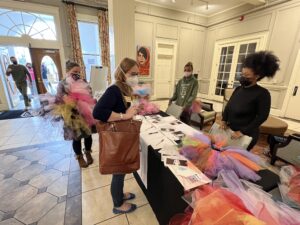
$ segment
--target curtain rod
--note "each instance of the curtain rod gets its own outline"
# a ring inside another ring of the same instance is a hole
[[[85,4],[75,2],[68,0],[62,0],[62,2],[68,4],[72,4],[80,6],[92,8],[104,11],[108,11],[108,9],[106,8],[94,6],[92,6]]]

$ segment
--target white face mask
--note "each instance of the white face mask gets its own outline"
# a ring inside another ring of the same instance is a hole
[[[184,76],[186,77],[190,77],[188,76],[192,75],[192,72],[184,72]]]
[[[126,79],[126,83],[130,86],[133,87],[137,85],[138,85],[139,79],[138,81],[138,76],[130,76],[130,77]]]

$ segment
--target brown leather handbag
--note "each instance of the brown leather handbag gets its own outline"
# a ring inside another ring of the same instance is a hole
[[[108,122],[106,123],[100,122],[97,124],[97,128],[99,135],[99,140],[100,144],[99,148],[99,170],[101,174],[120,174],[131,173],[138,170],[140,167],[139,143],[140,133],[140,129],[142,122],[137,120],[125,120],[123,121]]]

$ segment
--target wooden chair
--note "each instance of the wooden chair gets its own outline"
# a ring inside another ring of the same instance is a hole
[[[204,125],[210,122],[214,123],[216,119],[216,113],[213,108],[213,104],[211,103],[206,102],[202,102],[202,111],[199,113],[192,113],[191,116],[191,120],[190,122],[192,126],[195,126],[200,128],[200,130],[202,130]]]

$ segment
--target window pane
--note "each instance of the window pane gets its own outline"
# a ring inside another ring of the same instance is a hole
[[[227,55],[226,59],[226,63],[231,63],[232,61],[232,55]]]
[[[244,59],[245,59],[245,55],[239,55],[238,59],[238,63],[243,63]]]
[[[96,23],[83,22],[79,21],[78,23],[79,27],[80,38],[81,46],[83,54],[94,54],[99,55],[100,53],[99,39],[98,24]]]
[[[234,46],[229,46],[228,49],[228,54],[233,54],[234,50]]]
[[[226,55],[227,51],[227,47],[223,47],[221,53],[221,55]]]
[[[247,44],[244,44],[240,46],[239,54],[240,53],[246,53],[247,49]]]
[[[0,36],[15,36],[19,37],[25,34],[31,36],[31,38],[35,39],[56,40],[56,29],[54,19],[54,17],[50,15],[38,14],[29,12],[13,11],[0,8],[0,27],[3,27],[0,31]]]
[[[256,49],[256,43],[251,43],[250,45],[249,43],[248,49],[248,53],[254,53]]]
[[[94,65],[100,66],[101,64],[101,62],[100,55],[83,55],[83,58],[86,71],[86,77],[87,81],[91,81],[90,80],[91,67]]]

